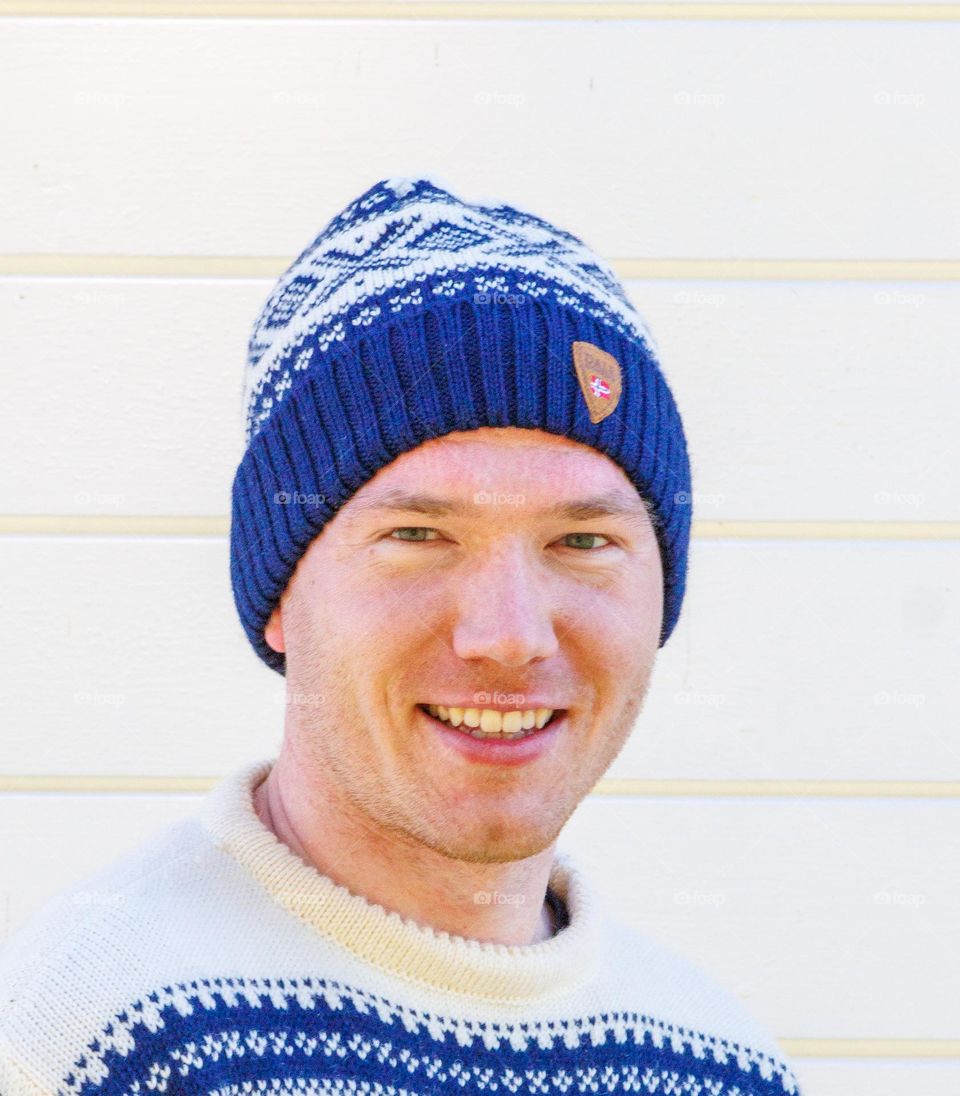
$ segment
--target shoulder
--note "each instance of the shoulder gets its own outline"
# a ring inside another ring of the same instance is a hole
[[[5,989],[18,970],[43,964],[109,922],[124,923],[124,910],[132,900],[153,886],[163,885],[166,879],[185,859],[200,853],[199,835],[193,818],[169,824],[117,859],[56,892],[37,909],[0,946],[0,972]]]
[[[54,894],[0,945],[0,1079],[16,1070],[18,1075],[44,1077],[59,1057],[61,1043],[72,1032],[81,1032],[114,1012],[116,1003],[152,981],[162,967],[163,952],[171,937],[166,928],[177,921],[177,906],[190,893],[192,882],[210,869],[213,850],[194,816],[168,825],[117,860]]]

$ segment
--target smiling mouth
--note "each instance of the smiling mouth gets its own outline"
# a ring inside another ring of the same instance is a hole
[[[459,709],[418,703],[419,709],[448,728],[454,729],[475,739],[494,741],[512,741],[530,737],[547,728],[565,713],[566,709],[534,709],[505,713],[494,711],[490,709]]]

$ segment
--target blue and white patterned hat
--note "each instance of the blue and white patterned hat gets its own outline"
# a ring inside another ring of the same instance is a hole
[[[247,447],[232,484],[231,582],[241,622],[257,654],[274,670],[285,673],[285,658],[266,643],[262,631],[305,549],[352,494],[401,453],[449,432],[510,425],[553,432],[597,449],[617,463],[654,510],[664,573],[663,646],[677,622],[685,586],[691,518],[690,467],[680,414],[658,363],[657,345],[610,267],[578,238],[534,215],[503,204],[463,201],[432,178],[383,179],[338,213],[281,276],[255,323],[249,343],[245,394]]]

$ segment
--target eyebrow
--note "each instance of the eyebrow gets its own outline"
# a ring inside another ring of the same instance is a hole
[[[555,503],[539,512],[543,517],[582,521],[606,517],[617,517],[643,524],[642,514],[646,511],[647,517],[656,526],[657,516],[650,502],[643,495],[627,496],[620,492],[611,492],[581,499]],[[464,515],[474,509],[464,503],[420,492],[410,492],[394,487],[368,499],[351,501],[355,513],[378,511],[414,512],[435,517]]]

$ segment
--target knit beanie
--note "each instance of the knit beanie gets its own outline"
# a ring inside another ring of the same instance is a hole
[[[249,343],[245,389],[246,447],[232,483],[230,543],[231,585],[242,625],[256,653],[272,669],[285,674],[285,657],[268,646],[262,632],[300,558],[338,509],[382,467],[430,438],[486,426],[540,429],[591,446],[618,464],[652,510],[664,573],[664,610],[659,645],[664,646],[678,618],[685,586],[691,517],[690,468],[681,418],[657,359],[659,349],[609,265],[575,236],[528,212],[489,200],[465,202],[433,177],[382,179],[336,215],[280,277],[254,324]]]

